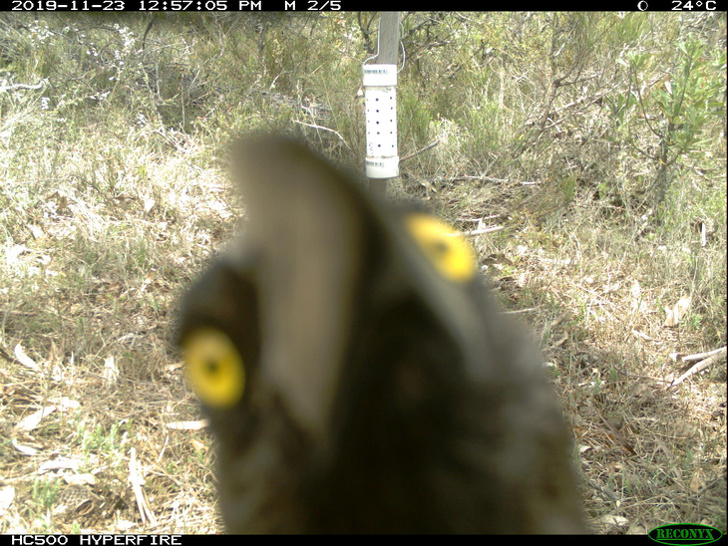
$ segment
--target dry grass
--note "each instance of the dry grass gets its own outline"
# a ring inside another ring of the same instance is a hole
[[[697,277],[689,284],[677,279],[665,264],[679,264],[678,249],[669,249],[636,234],[640,227],[629,230],[593,221],[597,211],[586,194],[548,230],[524,220],[511,221],[496,235],[480,235],[476,244],[508,308],[517,308],[540,336],[545,358],[553,370],[553,379],[572,427],[583,474],[583,492],[591,529],[600,533],[643,533],[660,524],[690,521],[726,529],[726,388],[725,357],[701,375],[693,376],[677,387],[669,384],[691,366],[669,359],[670,353],[697,353],[717,348],[706,344],[705,339],[722,339],[726,321],[714,322],[699,314],[711,306]],[[704,264],[718,265],[718,270],[702,273],[725,278],[724,243],[720,234],[705,248],[701,248],[697,230],[685,244],[704,256]],[[684,295],[692,296],[690,308],[677,326],[666,326],[666,312]],[[504,187],[500,196],[491,189],[489,199],[506,204],[518,188]],[[468,212],[460,209],[457,214],[468,217]]]
[[[82,50],[94,42],[98,56],[80,50],[73,31],[27,33],[0,18],[0,53],[18,55],[12,78],[30,84],[39,80],[33,70],[49,70],[56,87],[0,93],[0,417],[0,532],[66,532],[211,533],[223,530],[216,508],[211,437],[195,425],[201,415],[185,383],[173,339],[177,303],[182,292],[233,234],[242,211],[228,185],[222,158],[229,135],[247,127],[294,127],[295,101],[237,95],[238,83],[264,77],[223,57],[222,49],[193,34],[154,28],[142,53],[119,29],[88,31]],[[635,189],[655,168],[597,139],[553,132],[530,138],[531,148],[507,160],[507,146],[539,92],[544,53],[528,40],[518,45],[498,77],[523,71],[500,93],[503,128],[494,128],[486,114],[471,108],[473,127],[437,118],[410,96],[401,154],[406,155],[448,132],[450,139],[404,163],[402,182],[394,192],[421,198],[464,231],[492,223],[504,229],[471,238],[504,306],[527,321],[540,340],[573,433],[590,528],[599,533],[641,532],[669,522],[708,523],[726,532],[726,370],[724,361],[672,388],[668,384],[687,369],[668,356],[713,350],[726,343],[725,136],[709,126],[698,159],[687,159],[662,214],[650,210]],[[328,120],[359,151],[361,131],[353,106],[334,103]],[[592,110],[562,111],[562,126],[588,119],[598,130],[610,121],[603,106],[585,101]],[[331,97],[353,97],[346,81],[327,76],[319,59],[309,65]],[[479,75],[452,89],[464,100],[481,100]],[[691,303],[677,325],[665,326],[666,312],[685,296]],[[349,152],[328,132],[310,138],[342,157]],[[258,33],[236,45],[245,62],[257,58]],[[494,17],[491,27],[511,43],[510,19]],[[347,57],[329,52],[326,66],[342,66]],[[179,119],[173,118],[186,86],[189,101]],[[540,26],[539,15],[513,19],[519,24]],[[106,103],[92,85],[114,87]],[[301,18],[306,38],[322,29]],[[698,227],[708,225],[706,246],[701,245]],[[170,66],[180,68],[175,78],[163,79]],[[118,46],[126,65],[110,54]],[[110,66],[123,83],[107,78]],[[570,175],[577,164],[585,165],[578,177]],[[147,22],[142,20],[135,31],[140,37]],[[19,65],[34,50],[33,63]],[[469,130],[484,140],[472,144]],[[293,79],[294,62],[284,77]]]
[[[214,513],[214,488],[205,432],[191,433],[170,428],[173,423],[198,419],[200,414],[181,378],[180,367],[170,341],[173,333],[175,301],[189,280],[201,270],[204,261],[234,228],[226,183],[218,169],[191,168],[189,149],[179,150],[162,163],[132,149],[95,146],[91,137],[84,155],[61,149],[57,152],[70,155],[53,171],[53,184],[36,193],[34,206],[12,211],[12,246],[6,245],[2,274],[6,288],[0,292],[4,333],[1,396],[2,425],[1,486],[10,502],[3,516],[3,531],[23,530],[31,532],[146,531],[153,532],[211,532],[220,529]],[[138,524],[139,511],[129,483],[130,449],[135,448],[145,482],[143,489],[158,524]],[[120,169],[123,185],[109,188],[105,174],[96,185],[88,177],[99,173],[98,158],[105,158],[107,167]],[[57,408],[41,418],[29,420],[40,408]],[[62,502],[68,491],[76,493],[68,502]],[[27,185],[28,179],[7,181]]]
[[[60,168],[55,188],[42,196],[45,213],[17,219],[13,239],[24,248],[6,247],[3,276],[9,289],[0,292],[3,312],[2,419],[1,482],[6,505],[2,518],[3,532],[218,532],[210,440],[204,430],[176,430],[175,424],[200,419],[195,402],[184,384],[178,358],[170,343],[176,299],[210,254],[230,237],[235,223],[223,173],[215,169],[191,170],[183,152],[176,152],[161,166],[143,156],[127,157],[126,170],[145,164],[150,174],[121,190],[99,194]],[[508,307],[518,310],[539,334],[574,434],[584,479],[585,504],[594,530],[608,533],[626,525],[634,532],[677,520],[707,523],[725,530],[726,381],[724,364],[671,389],[666,384],[684,369],[667,358],[669,353],[708,350],[702,340],[715,334],[689,323],[666,328],[664,307],[683,295],[676,283],[653,281],[655,270],[669,252],[648,241],[635,242],[626,234],[591,223],[587,211],[564,216],[562,229],[545,231],[521,217],[497,235],[481,235],[473,239]],[[146,499],[157,523],[143,522],[130,483],[129,460],[133,448],[140,463]],[[451,205],[458,193],[451,190],[435,203],[465,219],[472,210]],[[492,188],[485,193],[492,203],[506,203],[509,188],[498,196]],[[85,171],[83,156],[66,163],[68,170]],[[32,422],[40,408],[57,408]],[[702,304],[694,300],[690,312],[697,315]]]

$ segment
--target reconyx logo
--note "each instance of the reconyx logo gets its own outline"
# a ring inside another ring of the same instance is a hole
[[[693,546],[709,544],[718,540],[723,535],[720,531],[712,527],[698,524],[671,524],[654,528],[647,534],[650,538],[659,543],[669,545],[689,545]]]

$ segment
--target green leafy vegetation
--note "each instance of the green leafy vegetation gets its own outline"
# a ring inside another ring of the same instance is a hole
[[[227,181],[227,145],[236,135],[259,130],[295,134],[338,162],[361,173],[365,152],[363,100],[357,97],[363,62],[376,53],[377,13],[48,14],[0,13],[0,427],[0,532],[219,532],[211,467],[214,456],[171,343],[179,295],[235,233],[246,210]],[[401,177],[390,184],[390,198],[417,198],[468,234],[504,305],[528,322],[540,341],[574,433],[588,521],[595,532],[638,532],[672,522],[704,523],[726,531],[726,365],[716,363],[673,388],[668,385],[690,367],[669,355],[703,353],[726,345],[726,17],[724,13],[403,13],[401,35],[405,56],[397,87]],[[135,471],[155,523],[141,516],[130,480]],[[94,476],[82,484],[65,481],[78,474]]]

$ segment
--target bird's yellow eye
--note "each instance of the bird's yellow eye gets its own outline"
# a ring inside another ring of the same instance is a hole
[[[474,252],[462,235],[444,222],[427,214],[418,213],[408,215],[405,220],[408,230],[420,247],[439,273],[444,277],[455,282],[465,282],[472,278],[476,269],[476,260]]]
[[[242,359],[235,346],[228,336],[219,330],[211,328],[204,328],[196,331],[189,335],[183,343],[184,356],[186,363],[186,373],[188,381],[203,403],[216,408],[226,408],[232,406],[242,399],[245,383],[245,371]]]

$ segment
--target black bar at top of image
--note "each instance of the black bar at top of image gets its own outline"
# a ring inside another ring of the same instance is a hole
[[[423,5],[410,0],[385,1],[381,0],[192,0],[9,0],[8,11],[110,11],[189,12],[232,11],[236,12],[277,11],[305,12],[316,11],[345,11],[418,10]],[[551,0],[539,6],[539,11],[558,11],[661,12],[725,12],[727,0],[611,0],[603,2],[590,3],[571,0]],[[530,1],[521,3],[515,2],[500,2],[482,3],[493,11],[530,11],[534,4]],[[436,3],[433,7],[447,7],[447,11],[472,11],[473,0],[450,0],[442,4]]]

